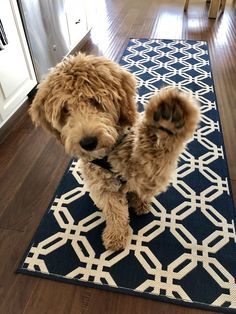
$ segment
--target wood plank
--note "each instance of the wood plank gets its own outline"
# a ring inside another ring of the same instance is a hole
[[[0,229],[0,258],[1,262],[0,273],[0,279],[1,277],[0,284],[1,288],[0,291],[0,303],[1,305],[6,295],[6,292],[9,288],[11,284],[15,279],[14,270],[16,267],[16,262],[18,258],[22,253],[22,248],[20,244],[20,240],[22,233],[10,230],[6,230]]]
[[[32,296],[25,309],[24,314],[28,314],[35,313],[33,314],[52,313],[68,313],[79,314],[77,313],[85,314],[89,313],[87,308],[91,307],[90,302],[91,296],[96,294],[96,290],[84,287],[80,287],[75,285],[66,284],[66,283],[44,280],[40,280],[38,285]]]
[[[121,293],[108,292],[96,289],[96,293],[91,296],[89,301],[89,305],[86,314],[101,314],[106,313],[119,314],[123,313],[138,314],[154,314],[152,313],[168,314],[172,313],[179,314],[206,314],[210,312],[208,311],[200,310],[171,304],[133,296],[120,294]]]
[[[17,193],[13,197],[0,219],[0,237],[1,246],[0,255],[1,260],[6,261],[6,265],[2,262],[0,270],[1,286],[0,293],[2,290],[3,301],[0,300],[0,313],[14,313],[14,306],[17,305],[18,313],[22,312],[38,280],[27,276],[17,275],[14,272],[18,265],[42,217],[67,166],[70,158],[64,154],[63,148],[59,146],[55,139],[51,138],[38,157],[32,165],[29,173],[21,185]],[[12,303],[12,310],[10,306]],[[6,259],[6,253],[8,258]]]
[[[30,134],[27,139],[22,145],[13,157],[9,163],[5,168],[0,178],[2,183],[0,186],[0,193],[1,197],[0,202],[0,216],[2,215],[15,194],[21,187],[22,183],[30,172],[32,165],[38,157],[44,151],[44,147],[47,143],[49,139],[42,130],[34,129]]]
[[[215,1],[211,1],[209,11],[209,18],[213,18],[214,19],[216,18],[220,7],[221,1],[222,0],[213,0]]]
[[[0,177],[5,172],[8,165],[12,162],[12,158],[9,158],[9,156],[15,156],[19,149],[21,149],[24,144],[24,142],[28,139],[34,128],[30,119],[28,116],[27,111],[26,111],[28,107],[24,107],[26,112],[22,113],[22,117],[19,119],[18,123],[13,124],[13,126],[11,123],[12,128],[10,133],[9,133],[7,137],[5,137],[1,138],[0,147]]]
[[[28,277],[21,275],[16,275],[15,271],[22,255],[23,251],[26,247],[26,243],[27,237],[24,233],[16,231],[10,230],[6,230],[0,229],[0,259],[1,263],[0,272],[0,313],[23,313],[26,304],[31,295],[33,290],[37,283],[38,279],[33,277]]]
[[[37,287],[37,286],[39,279],[35,277],[26,276],[18,274],[19,275],[14,275],[15,279],[11,285],[10,289],[6,292],[8,297],[11,293],[11,298],[3,298],[3,300],[1,304],[0,305],[0,313],[7,314],[19,314],[24,312],[25,307],[33,292]]]
[[[32,162],[27,162],[31,167],[28,172],[25,170],[26,173],[22,179],[22,170],[18,175],[17,170],[13,181],[21,181],[18,189],[8,190],[9,198],[11,195],[11,200],[6,204],[5,209],[0,218],[0,228],[11,229],[24,232],[28,227],[28,225],[34,221],[34,216],[38,217],[37,211],[41,213],[45,211],[65,170],[69,162],[70,158],[66,156],[62,147],[54,138],[51,138],[39,156]],[[5,196],[1,201],[3,208],[6,201]]]
[[[231,187],[232,191],[232,195],[234,203],[234,207],[236,211],[236,180],[230,180]]]

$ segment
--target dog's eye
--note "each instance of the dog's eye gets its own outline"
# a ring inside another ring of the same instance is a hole
[[[100,107],[100,103],[95,99],[94,98],[90,99],[90,104],[95,107],[97,108]]]
[[[69,111],[67,107],[65,105],[62,109],[62,112],[61,112],[64,116],[68,116],[69,115]]]
[[[60,123],[63,125],[66,123],[68,116],[69,118],[70,112],[67,106],[68,105],[64,105],[62,109],[61,110],[60,119]]]

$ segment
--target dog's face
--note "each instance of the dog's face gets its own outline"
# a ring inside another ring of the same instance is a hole
[[[136,107],[134,98],[136,82],[132,75],[117,64],[102,57],[87,56],[80,54],[74,57],[71,57],[59,64],[52,70],[44,81],[39,85],[39,89],[31,107],[30,112],[33,122],[37,125],[41,125],[59,138],[65,147],[66,152],[73,156],[85,158],[89,159],[100,158],[106,155],[116,142],[123,128],[134,124],[136,120]]]
[[[109,112],[101,101],[100,103],[96,98],[81,98],[68,100],[63,110],[62,122],[59,126],[62,140],[64,144],[66,152],[73,156],[80,156],[89,159],[100,158],[107,154],[116,141],[119,135],[120,128],[117,111],[111,102],[109,106]],[[106,99],[102,100],[106,102]]]

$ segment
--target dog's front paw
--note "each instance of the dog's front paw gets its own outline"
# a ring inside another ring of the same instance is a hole
[[[124,228],[116,228],[116,226],[111,226],[113,227],[106,226],[106,228],[105,228],[102,236],[103,242],[104,245],[107,250],[119,251],[120,250],[125,249],[128,239],[130,233],[129,226],[128,226]]]
[[[189,133],[193,132],[195,129],[199,120],[199,109],[197,105],[185,95],[174,88],[165,88],[160,91],[159,95],[154,95],[151,99],[145,110],[146,115],[146,119],[149,124],[154,126],[159,132],[164,132],[166,135],[173,136],[184,132]]]
[[[151,209],[151,205],[148,203],[141,203],[137,205],[134,209],[135,213],[138,215],[142,215],[147,214],[149,213]]]
[[[149,214],[148,213],[150,212],[151,208],[151,206],[149,202],[145,201],[143,201],[139,198],[137,194],[133,192],[131,192],[127,194],[128,202],[129,207],[133,208],[133,209],[137,215]]]

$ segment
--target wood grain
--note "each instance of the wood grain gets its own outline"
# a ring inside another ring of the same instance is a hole
[[[5,139],[2,136],[0,147],[0,295],[0,313],[7,314],[52,313],[107,314],[160,313],[195,314],[208,312],[111,292],[61,283],[23,275],[16,275],[14,272],[39,223],[66,168],[70,158],[65,155],[63,150],[51,136],[33,127],[26,111],[19,121],[15,123]],[[208,40],[215,87],[221,120],[231,184],[235,203],[236,203],[236,147],[235,143],[236,125],[236,20],[235,1],[228,1],[224,13],[216,20],[211,20],[207,17],[209,5],[200,0],[192,1],[186,13],[183,12],[184,0],[98,0],[93,3],[98,7],[91,36],[81,50],[96,55],[104,55],[114,60],[118,61],[130,37],[137,37],[171,39],[193,39]]]

